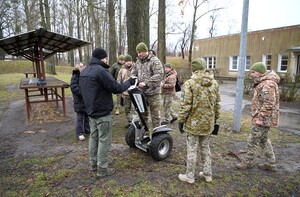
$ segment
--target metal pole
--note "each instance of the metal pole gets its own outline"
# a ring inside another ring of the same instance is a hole
[[[247,38],[247,34],[248,18],[249,0],[244,0],[243,3],[242,25],[241,28],[240,49],[240,50],[238,66],[238,73],[237,84],[236,95],[234,111],[234,122],[233,131],[238,132],[240,132],[240,125],[242,113],[242,105],[244,86],[244,77],[246,65],[246,58]]]

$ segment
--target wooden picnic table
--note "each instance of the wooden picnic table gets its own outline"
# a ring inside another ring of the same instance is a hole
[[[56,102],[57,108],[59,105],[59,101],[63,102],[62,103],[63,115],[66,116],[65,90],[65,88],[69,88],[69,84],[54,77],[48,76],[45,81],[47,83],[44,85],[39,85],[37,84],[38,78],[22,78],[20,82],[19,88],[24,90],[25,92],[25,98],[27,115],[27,119],[29,122],[30,118],[31,103],[52,102]]]

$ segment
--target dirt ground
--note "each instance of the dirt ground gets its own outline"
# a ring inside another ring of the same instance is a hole
[[[26,122],[24,99],[0,104],[0,126],[1,130],[0,153],[0,170],[1,174],[0,185],[0,196],[142,196],[268,196],[300,196],[300,139],[300,134],[282,130],[276,134],[273,144],[277,158],[279,171],[274,173],[262,171],[256,168],[244,171],[235,170],[234,165],[243,155],[246,137],[233,137],[227,129],[226,123],[222,124],[224,134],[213,140],[211,146],[213,157],[213,164],[214,182],[210,185],[198,179],[195,186],[191,187],[189,184],[178,181],[178,173],[184,173],[185,167],[185,138],[176,131],[171,132],[174,142],[173,150],[170,157],[164,161],[160,162],[153,161],[149,155],[137,149],[132,149],[127,146],[124,139],[125,129],[125,123],[116,118],[115,126],[119,131],[114,131],[114,142],[111,150],[112,164],[117,168],[117,173],[110,178],[97,180],[94,174],[89,171],[88,154],[88,140],[78,141],[75,135],[75,114],[72,107],[72,98],[67,98],[67,118],[61,117],[61,113],[53,112],[53,117],[59,117],[50,122],[48,117],[48,123],[41,115],[30,122]],[[43,106],[49,116],[52,111]],[[177,130],[177,124],[173,124],[170,126]]]

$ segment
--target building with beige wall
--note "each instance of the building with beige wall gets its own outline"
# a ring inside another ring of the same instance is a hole
[[[254,63],[260,61],[264,62],[269,70],[271,69],[279,73],[283,74],[287,73],[300,75],[300,25],[294,25],[296,26],[291,26],[248,32],[247,37],[247,44],[246,71],[249,71],[250,66]],[[218,75],[224,77],[237,77],[240,45],[240,34],[222,36],[211,38],[195,40],[194,43],[193,58],[202,57],[206,59],[207,63],[207,68],[215,69]]]

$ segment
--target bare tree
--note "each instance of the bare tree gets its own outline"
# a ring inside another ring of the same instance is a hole
[[[209,18],[210,18],[211,25],[210,25],[209,29],[209,33],[210,37],[214,37],[215,36],[216,26],[215,21],[216,23],[217,15],[218,17],[217,11],[213,10],[215,11],[212,11],[212,13]]]
[[[165,0],[159,0],[159,4],[158,21],[158,42],[157,55],[158,57],[164,65],[166,62],[166,35],[165,31],[166,27],[166,4]]]
[[[196,24],[199,19],[211,12],[220,10],[224,8],[219,8],[209,9],[203,13],[199,14],[197,9],[204,5],[206,4],[204,3],[210,3],[210,0],[193,0],[193,7],[194,11],[193,14],[192,27],[190,40],[189,53],[189,63],[191,63],[192,57],[193,47],[195,35],[196,29],[197,28]],[[180,3],[180,4],[184,4],[184,0],[181,0]],[[186,1],[191,1],[189,0],[188,0]]]
[[[184,24],[181,24],[177,25],[177,27],[181,32],[182,36],[178,42],[178,44],[180,47],[180,48],[182,59],[185,59],[185,51],[188,43],[191,37],[190,38],[191,32],[191,24],[189,23],[188,25],[184,26]],[[181,27],[183,26],[184,28]]]

